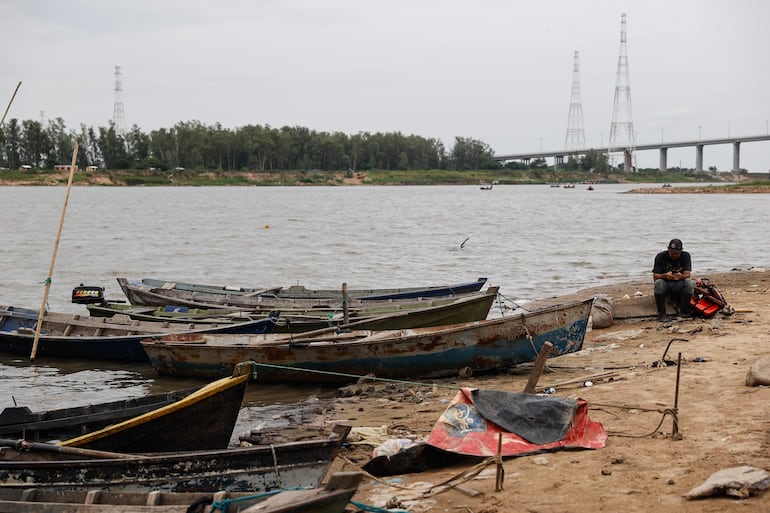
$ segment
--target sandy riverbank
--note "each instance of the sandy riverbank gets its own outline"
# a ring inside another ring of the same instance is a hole
[[[681,497],[716,471],[743,464],[770,470],[770,387],[749,388],[744,384],[747,370],[757,359],[770,353],[770,271],[752,270],[708,274],[737,312],[731,316],[670,322],[663,326],[654,319],[618,321],[608,328],[589,331],[582,352],[549,360],[549,369],[541,378],[537,389],[556,384],[557,395],[588,400],[591,418],[602,423],[609,435],[605,448],[597,450],[561,451],[504,460],[504,491],[495,492],[495,467],[490,465],[478,478],[461,485],[465,492],[455,489],[413,502],[416,493],[403,489],[440,483],[469,468],[468,464],[400,476],[394,488],[366,478],[354,500],[371,505],[393,496],[411,512],[504,513],[518,511],[545,513],[570,512],[693,512],[770,511],[770,490],[750,499],[716,498],[687,502]],[[392,437],[409,436],[421,439],[427,435],[460,386],[513,391],[523,391],[529,374],[525,371],[436,381],[438,388],[376,383],[362,386],[363,395],[335,399],[331,404],[317,405],[315,419],[305,418],[304,435],[315,436],[312,429],[325,430],[338,421],[358,428],[387,426]],[[672,440],[672,417],[663,418],[661,411],[674,405],[677,366],[654,366],[673,339],[666,359],[676,360],[682,354],[679,418],[680,440]],[[650,294],[650,282],[631,282],[582,291],[567,298],[550,298],[549,302],[602,293],[617,298],[640,290]],[[333,468],[351,470],[367,462],[372,446],[358,445],[344,451]],[[611,371],[612,379],[594,379],[591,387],[558,384],[572,379],[578,382]]]

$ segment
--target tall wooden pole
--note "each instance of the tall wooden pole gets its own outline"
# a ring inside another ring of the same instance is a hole
[[[20,81],[17,85],[15,90],[8,104],[2,117],[2,119],[0,119],[0,126],[4,123],[6,116],[20,87],[22,82]]]
[[[539,353],[524,390],[524,393],[534,393],[538,381],[544,369],[545,364],[553,347],[552,343],[548,341],[545,341]]]
[[[57,254],[67,207],[70,192],[76,165],[78,150],[78,143],[76,142],[74,148],[66,192],[53,252],[47,279],[45,281],[45,289],[43,298],[38,317],[34,340],[29,360],[34,361],[36,354],[44,315],[48,297]]]

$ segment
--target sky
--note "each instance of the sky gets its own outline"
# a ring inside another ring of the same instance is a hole
[[[770,130],[770,2],[759,0],[524,1],[520,0],[222,0],[216,2],[196,0],[0,0],[0,103],[4,110],[18,83],[22,82],[7,118],[44,120],[63,118],[68,128],[108,126],[115,102],[115,65],[121,66],[125,123],[147,132],[189,121],[232,128],[248,125],[299,126],[325,132],[398,132],[440,139],[450,149],[457,136],[484,141],[499,155],[564,149],[573,80],[573,53],[579,51],[581,100],[585,138],[589,147],[607,146],[612,120],[620,44],[621,14],[627,15],[627,49],[632,120],[638,144],[765,134]],[[741,144],[741,167],[755,173],[770,170],[770,141]],[[732,169],[731,145],[705,147],[703,165]],[[669,149],[668,166],[695,167],[695,148]],[[636,153],[638,167],[658,167],[659,155],[655,150]]]

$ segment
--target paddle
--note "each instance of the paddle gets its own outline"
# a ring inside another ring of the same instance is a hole
[[[9,447],[18,450],[27,450],[59,453],[80,456],[87,458],[118,459],[130,459],[142,457],[143,455],[120,453],[96,450],[62,446],[54,444],[35,442],[31,442],[21,439],[0,439],[0,447]]]

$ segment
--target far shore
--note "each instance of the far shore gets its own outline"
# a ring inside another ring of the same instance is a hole
[[[471,185],[493,190],[496,185],[535,185],[539,184],[560,185],[587,184],[594,186],[604,184],[661,184],[660,188],[633,189],[630,193],[712,193],[716,192],[763,193],[770,192],[770,183],[765,175],[741,173],[717,172],[696,173],[691,170],[670,170],[664,173],[653,170],[643,170],[631,173],[614,170],[608,174],[549,169],[442,170],[399,171],[395,170],[337,171],[308,170],[304,171],[216,171],[184,170],[180,171],[138,170],[103,170],[92,172],[74,172],[71,185],[78,186],[320,186]],[[30,170],[0,172],[0,186],[67,186],[70,176],[69,171]],[[677,187],[670,184],[687,184],[687,187]],[[713,183],[726,184],[717,187]]]

